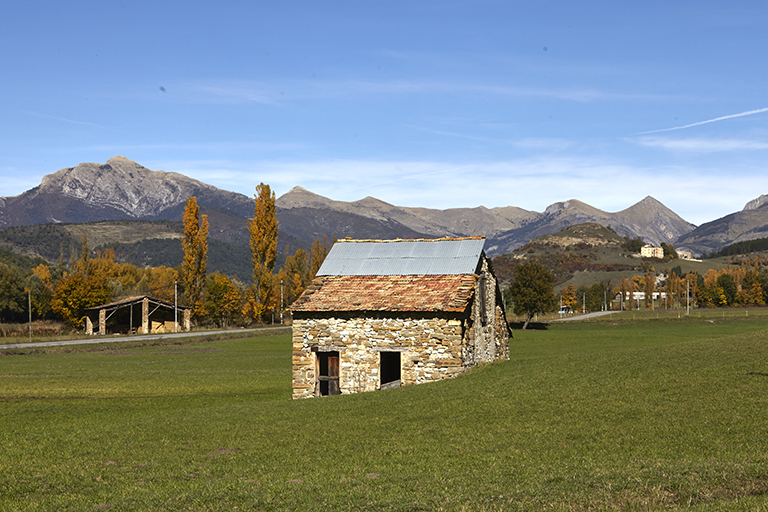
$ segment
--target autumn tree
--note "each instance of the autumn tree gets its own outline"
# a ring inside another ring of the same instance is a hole
[[[716,279],[717,286],[721,288],[725,297],[725,301],[727,305],[733,305],[736,301],[738,290],[736,282],[733,276],[728,273],[723,273]]]
[[[200,216],[200,212],[195,196],[188,198],[183,217],[183,229],[182,246],[184,254],[181,269],[181,280],[187,305],[193,307],[193,314],[198,317],[203,314],[203,308],[202,295],[206,280],[207,270],[208,232],[209,225],[207,215]]]
[[[267,184],[261,183],[256,187],[254,215],[248,223],[253,270],[252,276],[253,282],[253,289],[248,292],[244,313],[255,320],[264,318],[267,311],[276,305],[274,289],[274,279],[273,275],[277,252],[278,224],[276,214],[275,195]]]
[[[642,279],[642,284],[644,293],[645,301],[646,308],[653,309],[653,296],[655,289],[655,276],[651,270],[647,270]]]
[[[575,310],[578,302],[577,293],[576,289],[572,283],[570,283],[561,291],[560,296],[562,306],[571,308],[571,310]]]
[[[205,299],[205,310],[209,318],[223,328],[227,327],[233,323],[235,317],[241,308],[241,293],[237,286],[226,276],[217,272],[213,272],[207,279]]]
[[[54,294],[51,300],[51,308],[56,314],[76,328],[83,327],[84,309],[106,303],[111,300],[111,293],[109,287],[103,282],[92,276],[86,277],[79,273],[71,273],[57,283]]]
[[[310,282],[316,277],[317,273],[330,250],[328,245],[326,236],[323,236],[322,243],[318,237],[312,244],[310,250],[310,267],[309,280]],[[335,237],[331,243],[331,247],[335,242]]]
[[[524,331],[535,314],[551,311],[556,308],[556,298],[554,292],[554,277],[551,271],[537,260],[530,259],[514,268],[513,279],[509,289],[511,298],[514,303],[516,314],[524,314],[526,318],[523,327]]]
[[[49,267],[41,263],[32,270],[32,274],[27,278],[28,286],[30,293],[33,313],[38,318],[45,318],[49,316],[51,312],[50,302],[54,292],[54,286],[53,277]]]
[[[76,262],[75,271],[80,273],[84,276],[87,276],[89,272],[90,255],[90,251],[87,240],[87,235],[83,235],[82,239],[81,248],[81,254],[80,258]]]
[[[282,270],[280,271],[279,276],[284,285],[284,304],[289,305],[293,303],[303,292],[310,281],[309,277],[310,275],[309,260],[306,252],[302,249],[297,249],[295,253],[287,257]]]
[[[146,285],[148,294],[161,300],[171,302],[176,299],[176,289],[175,284],[179,278],[178,273],[176,269],[163,266],[147,269],[147,283]]]

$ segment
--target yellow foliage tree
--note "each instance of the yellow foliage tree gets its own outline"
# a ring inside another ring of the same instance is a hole
[[[310,273],[308,257],[306,252],[302,249],[297,249],[293,255],[287,257],[285,264],[280,274],[280,277],[284,284],[284,303],[288,305],[292,304],[303,292],[306,287],[309,283],[309,277]]]
[[[83,326],[84,310],[89,307],[97,306],[111,301],[111,294],[107,284],[92,276],[84,276],[79,273],[72,273],[58,282],[51,300],[51,307],[54,312],[66,321],[78,328]]]
[[[175,283],[179,280],[178,272],[173,268],[161,266],[148,269],[147,292],[152,296],[164,301],[171,302],[177,298],[176,295]]]
[[[308,281],[312,281],[315,277],[330,249],[327,242],[327,238],[323,236],[322,244],[319,238],[312,243],[310,251],[310,259],[309,276]],[[335,241],[335,237],[331,243],[331,247]]]
[[[274,269],[277,253],[278,224],[276,215],[275,196],[268,185],[261,183],[256,187],[254,216],[248,223],[253,270],[252,276],[254,289],[246,294],[246,305],[242,313],[254,320],[264,319],[268,310],[275,307]]]
[[[562,290],[560,294],[561,302],[562,306],[567,306],[575,311],[578,301],[576,290],[573,284],[569,283],[567,287]]]
[[[651,270],[648,270],[643,277],[642,281],[646,308],[653,309],[653,296],[655,289],[655,276]]]
[[[184,212],[183,219],[184,230],[182,240],[182,246],[184,253],[181,269],[181,280],[187,305],[193,307],[193,314],[197,317],[201,317],[204,313],[204,305],[202,299],[202,293],[205,286],[207,271],[208,232],[209,226],[207,214],[200,216],[200,211],[195,196],[188,198]]]
[[[211,319],[223,328],[228,327],[233,321],[235,316],[241,308],[241,295],[240,291],[234,283],[226,276],[215,271],[207,280],[205,304],[205,309]]]

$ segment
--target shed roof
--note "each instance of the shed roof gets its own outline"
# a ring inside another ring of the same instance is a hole
[[[192,309],[186,306],[177,305],[146,295],[142,295],[140,296],[134,296],[122,299],[109,303],[91,307],[84,309],[87,311],[94,311],[102,309],[110,310],[137,304],[141,304],[146,297],[152,304],[170,309],[174,309],[174,307],[181,310],[186,309]]]
[[[316,276],[383,276],[406,275],[451,275],[472,274],[476,271],[485,241],[485,237],[469,237],[465,238],[451,238],[407,240],[339,240],[332,247]]]

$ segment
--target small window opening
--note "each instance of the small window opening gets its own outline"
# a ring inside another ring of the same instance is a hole
[[[398,387],[401,385],[401,356],[400,352],[380,352],[380,370],[381,382],[380,389],[388,389]]]
[[[483,273],[480,278],[479,285],[479,294],[480,306],[481,322],[482,326],[486,326],[487,322],[486,297],[486,277]]]
[[[339,378],[339,352],[317,352],[318,368],[318,384],[320,396],[340,395]]]

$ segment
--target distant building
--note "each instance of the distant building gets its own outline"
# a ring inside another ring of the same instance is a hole
[[[170,333],[190,330],[190,324],[191,308],[169,303],[159,299],[144,295],[124,299],[110,303],[85,309],[86,321],[86,334],[94,334],[94,326],[98,326],[98,334],[102,335],[120,333],[153,334],[158,333]]]
[[[639,291],[633,292],[626,292],[625,295],[624,300],[629,301],[631,297],[634,301],[644,301],[646,297],[645,292]],[[651,294],[654,301],[662,300],[663,301],[667,299],[667,292],[662,292],[655,291]],[[615,296],[617,300],[622,298],[620,293]]]
[[[664,259],[664,251],[662,247],[650,245],[646,245],[641,248],[641,257],[646,258],[651,258]]]
[[[291,307],[293,318],[293,398],[301,398],[362,392],[436,381],[456,376],[479,363],[509,358],[509,329],[496,276],[483,250],[484,237],[427,240],[339,240],[333,246],[312,283]]]

